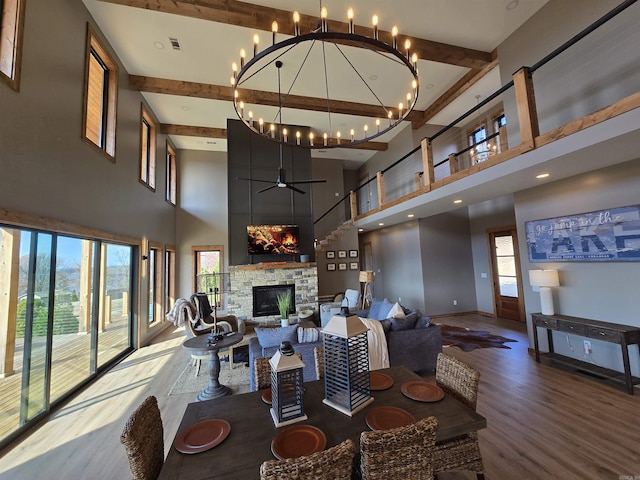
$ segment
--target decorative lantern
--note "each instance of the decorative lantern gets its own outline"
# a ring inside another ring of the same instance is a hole
[[[269,361],[271,368],[272,406],[270,410],[275,426],[279,427],[308,419],[304,412],[303,392],[303,370],[304,364],[300,358],[296,355],[290,342],[284,340],[279,349]]]
[[[356,315],[349,314],[348,307],[343,307],[341,313],[332,317],[323,330],[325,395],[323,402],[328,405],[347,415],[352,416],[373,401],[370,389],[368,349],[367,333],[368,329]]]

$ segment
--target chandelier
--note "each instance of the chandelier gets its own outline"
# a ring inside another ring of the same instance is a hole
[[[278,24],[274,21],[272,25],[271,45],[261,51],[259,34],[255,34],[253,40],[253,56],[248,61],[245,48],[240,51],[240,65],[232,63],[233,106],[240,120],[256,134],[278,143],[318,149],[347,147],[369,141],[386,133],[401,123],[415,107],[418,96],[417,54],[411,52],[410,39],[405,39],[402,50],[398,49],[398,30],[395,25],[389,33],[384,33],[389,43],[379,40],[378,15],[373,15],[370,36],[356,33],[354,26],[354,12],[350,7],[347,12],[348,32],[330,31],[327,24],[327,8],[321,7],[320,19],[315,29],[308,33],[300,33],[300,13],[293,11],[293,36],[287,36],[277,42]],[[307,126],[296,126],[294,110],[307,110],[304,122]],[[354,114],[354,109],[363,113]]]

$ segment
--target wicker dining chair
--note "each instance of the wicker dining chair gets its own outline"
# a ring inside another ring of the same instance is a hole
[[[120,437],[121,442],[124,446],[128,457],[130,467],[134,480],[156,480],[164,463],[163,425],[156,397],[150,395],[138,407],[129,418]]]
[[[434,478],[434,474],[432,458],[438,424],[436,417],[427,417],[415,423],[393,429],[362,432],[360,437],[361,467],[361,479],[366,480],[388,480],[392,479],[415,480],[430,480]]]
[[[353,463],[355,455],[355,446],[352,440],[348,439],[335,446],[308,456],[279,460],[270,460],[263,462],[260,468],[260,480],[348,480],[352,479]]]
[[[469,433],[452,439],[436,443],[434,454],[434,470],[435,474],[448,471],[470,471],[475,473],[477,478],[484,479],[484,469],[480,451],[477,432]],[[439,353],[436,366],[436,382],[446,393],[456,398],[474,410],[476,410],[480,372],[449,354]]]
[[[258,357],[254,359],[254,381],[256,390],[266,389],[271,387],[271,368],[269,363],[270,357]],[[300,353],[296,353],[297,357],[302,360],[302,356]]]
[[[323,347],[315,347],[313,352],[314,354],[316,376],[318,380],[324,378],[324,352]]]

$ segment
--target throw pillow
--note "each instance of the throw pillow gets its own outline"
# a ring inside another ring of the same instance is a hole
[[[389,319],[383,319],[385,320],[380,320],[381,325],[382,323],[383,329],[383,330],[385,334],[391,331],[391,320]]]
[[[399,303],[395,303],[387,315],[387,318],[403,318],[405,317],[405,313]]]
[[[375,299],[375,297],[372,301],[367,318],[378,320],[380,320],[379,315],[380,309],[383,303],[383,300]],[[387,317],[382,317],[385,318]]]
[[[297,333],[298,339],[298,343],[310,343],[317,342],[320,337],[319,330],[315,328],[298,328]]]
[[[425,328],[429,327],[431,320],[429,316],[423,315],[418,309],[416,312],[418,318],[415,327],[417,329]]]
[[[415,312],[401,318],[390,318],[391,326],[391,331],[409,330],[414,328],[416,326],[417,316]]]
[[[392,308],[394,304],[390,302],[385,298],[380,308],[380,310],[378,316],[378,320],[389,318],[389,313]]]
[[[291,325],[291,326],[275,328],[255,328],[255,332],[261,347],[265,348],[272,347],[279,347],[282,341],[289,341],[295,344],[296,338],[296,331],[298,327],[297,325]]]

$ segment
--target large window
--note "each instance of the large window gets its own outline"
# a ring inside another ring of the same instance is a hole
[[[140,167],[140,181],[146,185],[151,189],[155,191],[156,179],[156,125],[153,119],[143,105],[141,108],[141,144]]]
[[[85,87],[85,93],[83,117],[83,137],[106,154],[111,160],[115,160],[116,105],[117,101],[117,85],[118,71],[117,66],[107,51],[98,40],[89,26],[87,32]]]
[[[167,140],[166,149],[166,200],[173,205],[176,205],[176,196],[177,174],[176,157],[175,150]]]
[[[165,273],[165,311],[169,311],[173,306],[175,302],[175,257],[176,255],[174,246],[165,246],[165,261],[164,265]]]
[[[0,445],[4,445],[8,436],[37,422],[57,402],[99,373],[101,369],[132,347],[132,310],[130,302],[133,287],[131,265],[134,249],[131,245],[109,243],[96,239],[75,237],[49,232],[0,225],[0,264],[9,268],[0,268],[0,401]]]
[[[212,274],[222,273],[223,261],[223,246],[217,245],[210,246],[196,246],[192,248],[194,264],[194,292],[206,292],[209,296],[210,303],[213,305],[216,300],[221,305],[225,303],[221,295],[216,297],[215,287],[218,285],[219,279],[213,278]]]
[[[19,90],[22,51],[25,9],[25,0],[0,0],[0,78],[8,84],[12,89]]]
[[[162,263],[162,248],[160,244],[149,241],[149,246],[147,259],[148,263],[148,290],[149,312],[148,323],[151,324],[162,320],[162,302],[163,298],[162,281],[163,276]]]
[[[486,126],[483,124],[469,131],[469,136],[470,156],[473,163],[478,163],[486,160],[488,151],[486,139],[487,137],[487,131]]]

